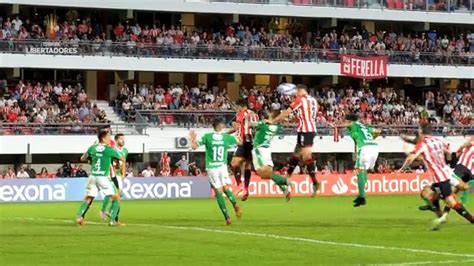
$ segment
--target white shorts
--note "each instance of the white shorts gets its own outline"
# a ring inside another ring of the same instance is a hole
[[[253,165],[255,170],[259,169],[265,166],[268,166],[273,167],[273,163],[270,148],[261,147],[257,147],[252,150],[252,155]]]
[[[209,180],[213,188],[218,189],[219,189],[226,185],[231,185],[232,183],[231,179],[230,179],[228,170],[226,165],[222,165],[222,166],[215,168],[207,169],[207,172]]]
[[[112,181],[107,177],[103,177],[89,176],[86,187],[86,196],[93,197],[97,197],[99,190],[104,194],[107,196],[111,196],[116,194],[115,186],[114,185]]]
[[[367,145],[362,147],[359,151],[358,150],[356,165],[354,166],[358,169],[370,170],[374,168],[376,163],[379,152],[379,148],[378,145]]]

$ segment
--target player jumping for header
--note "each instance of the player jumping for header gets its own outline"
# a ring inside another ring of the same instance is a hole
[[[301,160],[305,166],[312,181],[312,185],[313,191],[312,196],[315,196],[319,187],[319,183],[316,178],[316,168],[312,153],[312,150],[317,129],[316,128],[316,119],[318,108],[317,100],[308,94],[306,85],[298,84],[296,90],[296,98],[286,112],[282,112],[281,116],[287,117],[291,112],[295,112],[298,120],[297,133],[297,142],[292,156],[289,162],[289,167],[288,172],[291,177],[295,169]]]
[[[205,146],[205,155],[206,169],[210,183],[215,194],[217,202],[221,211],[224,216],[226,225],[231,225],[231,219],[224,200],[223,193],[225,193],[227,197],[232,204],[237,217],[241,217],[241,210],[232,191],[229,187],[231,183],[227,166],[227,159],[229,146],[238,144],[237,140],[234,136],[223,131],[224,127],[224,123],[217,119],[213,124],[214,131],[205,134],[198,140],[195,131],[190,131],[190,137],[192,148],[196,149],[200,146]]]
[[[358,185],[358,195],[354,202],[354,207],[358,207],[367,204],[365,196],[365,190],[368,179],[368,171],[373,169],[377,160],[379,149],[378,143],[373,139],[382,132],[378,129],[364,124],[358,121],[358,114],[348,114],[346,117],[346,121],[342,124],[336,126],[347,128],[352,139],[354,140],[356,148],[356,160],[355,167]]]
[[[280,115],[280,111],[273,111],[268,115],[268,119],[254,124],[255,134],[252,153],[253,165],[258,175],[263,179],[271,179],[278,185],[285,195],[288,202],[291,198],[289,189],[290,183],[289,179],[273,172],[273,164],[270,147],[271,142],[275,136],[281,132],[281,126],[280,121],[276,119]]]

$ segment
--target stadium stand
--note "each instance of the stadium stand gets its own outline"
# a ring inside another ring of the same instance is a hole
[[[304,29],[297,19],[282,29],[272,21],[267,25],[238,23],[225,25],[217,29],[194,26],[193,28],[176,25],[127,23],[117,23],[111,32],[104,31],[90,22],[90,17],[79,22],[66,20],[59,22],[53,32],[48,33],[42,21],[22,20],[17,16],[13,19],[8,16],[2,24],[0,36],[2,50],[10,52],[23,52],[27,49],[40,46],[39,40],[54,39],[61,41],[64,47],[77,48],[80,54],[117,55],[151,57],[193,57],[287,61],[338,61],[338,54],[381,55],[388,55],[391,62],[417,64],[472,64],[474,49],[474,33],[469,32],[455,33],[453,31],[391,32],[382,31],[370,32],[363,26],[359,28],[348,27],[342,31],[330,30],[323,32],[316,29]],[[306,40],[307,32],[313,32],[311,39]]]

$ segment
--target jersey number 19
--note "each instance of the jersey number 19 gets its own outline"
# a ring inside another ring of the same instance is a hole
[[[213,149],[213,160],[216,161],[223,161],[224,157],[224,147],[222,146],[214,146]]]

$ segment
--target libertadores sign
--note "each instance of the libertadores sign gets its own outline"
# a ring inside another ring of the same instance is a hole
[[[405,194],[416,194],[420,192],[423,187],[431,184],[429,174],[413,174],[369,174],[366,190],[367,194],[372,195]],[[331,174],[327,175],[318,175],[317,177],[321,184],[318,195],[325,196],[341,196],[356,195],[358,191],[357,186],[357,177],[352,174]],[[273,197],[282,195],[280,189],[270,180],[262,180],[257,176],[253,176],[252,181],[249,187],[249,192],[252,197]],[[293,196],[299,197],[304,196],[309,196],[312,192],[312,184],[310,178],[306,175],[295,175],[291,179],[293,185],[291,191]]]
[[[377,56],[363,57],[351,55],[346,55],[344,54],[340,56],[340,74],[346,76],[357,78],[366,79],[383,79],[387,77],[387,66],[388,58],[385,56]]]

